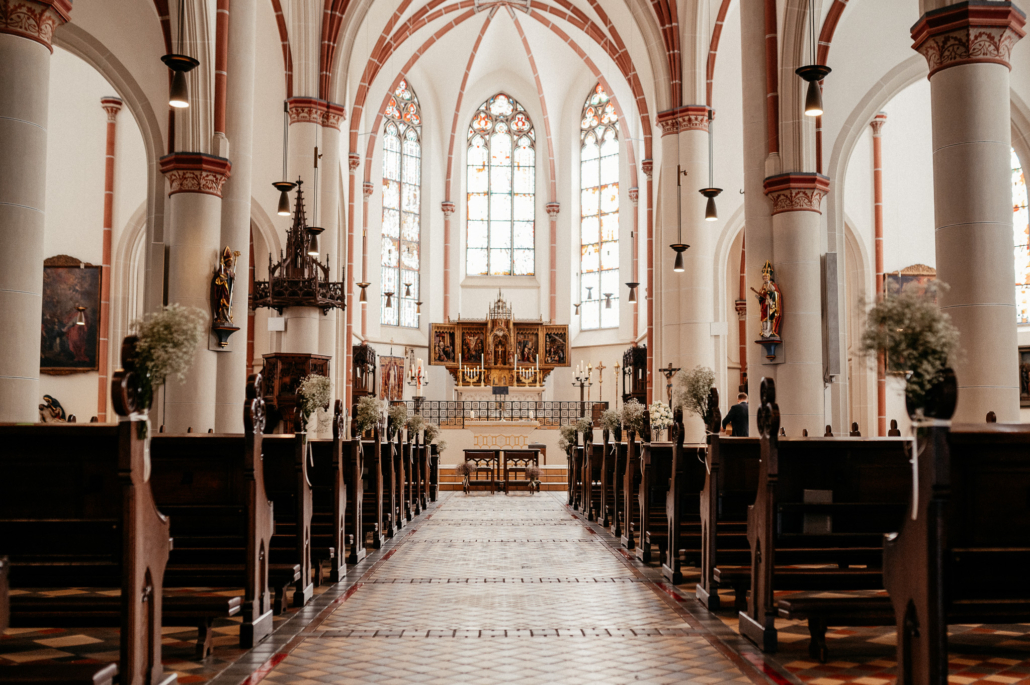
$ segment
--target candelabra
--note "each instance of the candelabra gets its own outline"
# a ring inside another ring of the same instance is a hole
[[[423,388],[429,385],[426,375],[422,359],[417,359],[415,364],[411,365],[407,380],[407,385],[414,387],[416,389],[414,399],[416,412],[421,414],[421,409],[425,399],[423,392]]]
[[[575,373],[575,380],[572,385],[579,388],[580,392],[580,399],[581,405],[585,411],[584,396],[584,391],[587,391],[592,385],[591,375],[592,367],[589,363],[586,367],[577,366]]]
[[[659,368],[660,372],[667,378],[667,393],[670,407],[672,403],[672,380],[676,373],[680,372],[680,368],[673,368],[671,362],[669,362],[666,368]]]

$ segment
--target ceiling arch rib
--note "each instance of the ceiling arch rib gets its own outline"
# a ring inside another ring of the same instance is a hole
[[[706,68],[706,105],[711,109],[713,96],[715,65],[723,28],[730,4],[733,0],[722,0],[712,32]]]
[[[289,40],[288,29],[282,9],[280,0],[271,0],[274,14],[280,38],[283,54],[285,78],[286,90],[286,97],[290,99],[293,95],[293,65],[292,52]]]
[[[534,2],[532,9],[529,16],[547,27],[584,59],[586,55],[575,40],[559,26],[541,13],[553,15],[570,23],[601,47],[618,68],[629,84],[634,96],[640,116],[645,145],[645,157],[651,157],[651,127],[647,102],[636,70],[627,53],[627,60],[616,60],[617,56],[626,52],[611,40],[597,41],[596,37],[605,35],[590,19],[585,21],[574,15],[549,5]],[[377,48],[370,57],[360,81],[352,112],[351,142],[353,150],[357,145],[357,122],[363,110],[370,86],[394,51],[416,32],[437,19],[464,8],[470,8],[468,12],[448,22],[446,29],[456,26],[475,14],[475,0],[463,0],[457,3],[429,11],[430,6],[437,6],[439,2],[430,3],[415,13],[388,39],[377,41]],[[591,60],[588,65],[598,77],[600,72]],[[423,45],[418,51],[425,52],[429,45]],[[434,33],[433,42],[440,37]]]
[[[555,157],[549,117],[543,86],[532,49],[520,22],[512,10],[508,8],[509,13],[519,35],[531,68],[538,94],[540,107],[543,115],[544,130],[547,143],[549,170],[549,202],[556,201]]]

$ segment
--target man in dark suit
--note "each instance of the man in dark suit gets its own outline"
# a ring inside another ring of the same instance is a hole
[[[747,437],[749,433],[748,398],[746,393],[739,393],[737,397],[738,403],[731,408],[727,413],[722,423],[722,427],[725,432],[727,425],[731,426],[733,436],[742,437]]]

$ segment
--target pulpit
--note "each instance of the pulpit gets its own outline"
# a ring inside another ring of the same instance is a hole
[[[263,355],[264,365],[262,373],[264,377],[266,393],[264,398],[270,415],[270,420],[266,421],[266,430],[272,433],[281,422],[283,432],[292,432],[300,428],[301,415],[299,409],[299,396],[297,392],[301,381],[309,375],[329,376],[330,356],[306,354],[275,353]]]

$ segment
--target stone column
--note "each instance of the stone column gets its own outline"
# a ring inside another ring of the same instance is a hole
[[[954,421],[983,422],[988,411],[995,411],[999,423],[1019,421],[1016,319],[1014,283],[1010,150],[1010,54],[1013,46],[1024,34],[1025,16],[1012,2],[961,3],[925,13],[912,29],[914,48],[928,60],[931,89],[937,279],[951,287],[938,297],[942,310],[949,314],[960,334],[961,355],[952,362],[958,379],[958,404]]]
[[[639,219],[639,187],[634,186],[628,189],[628,195],[633,207],[633,223],[631,245],[632,243],[631,260],[631,282],[639,283],[639,275],[638,266],[639,262],[638,253]],[[639,334],[639,302],[643,288],[638,285],[637,292],[637,302],[632,305],[632,335],[634,342]],[[621,393],[621,387],[616,391]]]
[[[237,2],[232,4],[232,14],[228,26],[228,53],[223,59],[227,72],[222,79],[225,95],[221,114],[216,101],[215,126],[221,120],[232,161],[232,178],[226,182],[221,207],[221,234],[220,247],[240,252],[235,269],[237,277],[234,288],[233,324],[241,328],[229,340],[227,351],[219,352],[217,358],[217,390],[215,430],[220,433],[243,433],[242,414],[248,368],[248,342],[251,338],[248,298],[251,268],[251,219],[253,144],[253,108],[255,79],[254,60],[256,40],[256,8],[253,3]]]
[[[345,380],[345,406],[349,409],[352,405],[352,363],[354,336],[353,331],[358,314],[355,309],[363,309],[358,300],[356,283],[363,282],[356,276],[355,261],[355,223],[353,219],[353,209],[356,205],[355,194],[356,175],[360,164],[360,154],[351,151],[348,155],[348,216],[346,257],[347,263],[347,288],[343,350],[344,368],[342,376]],[[364,274],[360,277],[363,281]]]
[[[829,191],[830,183],[827,177],[812,173],[789,173],[766,178],[764,184],[765,193],[772,203],[772,230],[773,252],[771,260],[782,295],[783,316],[780,334],[784,343],[777,348],[777,396],[782,424],[791,436],[800,436],[804,428],[812,435],[820,435],[825,419],[822,351],[821,264],[820,216],[822,199]],[[757,340],[759,331],[751,331]]]
[[[888,116],[881,111],[871,123],[873,134],[873,157],[874,221],[876,294],[878,299],[882,297],[885,288],[884,271],[883,232],[884,226],[882,172],[882,129],[886,122]],[[886,376],[884,355],[877,356],[877,436],[887,436],[886,397]]]
[[[122,100],[116,97],[106,97],[101,99],[101,106],[107,114],[106,145],[105,152],[105,186],[102,241],[101,301],[98,325],[99,340],[98,361],[98,389],[97,416],[99,422],[106,422],[108,401],[110,396],[108,376],[110,321],[111,265],[113,214],[116,129],[117,115],[123,105]]]
[[[195,152],[177,152],[162,158],[159,166],[169,182],[170,217],[167,244],[169,249],[168,270],[168,302],[199,308],[205,315],[205,331],[184,384],[173,378],[168,378],[165,387],[165,415],[163,419],[167,433],[185,433],[191,426],[194,432],[204,432],[215,426],[215,410],[217,393],[218,357],[221,353],[210,350],[211,324],[210,288],[212,276],[220,254],[222,202],[222,190],[232,167],[227,159]]]
[[[322,316],[321,309],[314,307],[285,307],[284,314],[286,329],[282,339],[282,353],[315,354],[318,349],[320,334],[320,320]]]
[[[33,422],[38,420],[39,386],[39,349],[43,277],[49,74],[53,31],[68,20],[72,5],[69,0],[9,0],[0,5],[0,98],[0,239],[4,247],[0,254],[0,310],[4,317],[0,341],[0,422]]]
[[[449,200],[444,200],[441,204],[441,209],[444,216],[444,246],[443,289],[444,299],[443,303],[443,321],[449,321],[451,309],[450,304],[451,296],[450,291],[452,250],[456,249],[452,244],[452,217],[456,210],[455,203]]]
[[[648,405],[652,400],[652,372],[654,368],[655,342],[654,320],[655,264],[654,230],[653,221],[654,217],[653,196],[653,159],[647,158],[641,161],[641,168],[646,178],[647,217],[646,258],[647,269],[646,290],[646,324],[647,372],[648,376],[647,395]]]
[[[362,268],[362,278],[367,279],[368,269],[368,243],[367,239],[368,221],[368,204],[374,189],[373,182],[365,181],[362,185],[363,202],[362,209],[362,246],[361,250]],[[374,289],[368,288],[372,291],[367,293],[368,305],[381,302],[382,289],[380,282],[380,287]],[[364,341],[367,337],[367,318],[368,306],[362,306],[361,311],[361,337]],[[375,312],[380,310],[381,304],[375,307]]]
[[[330,271],[329,281],[340,281],[342,260],[340,245],[341,224],[340,219],[340,129],[345,117],[345,108],[334,103],[326,103],[326,111],[323,117],[321,130],[319,170],[319,215],[313,219],[325,230],[319,238],[322,258],[328,255]],[[336,366],[342,363],[342,357],[337,355],[337,343],[338,311],[334,309],[322,317],[319,326],[319,336],[318,353],[333,357],[331,377],[338,377]],[[339,387],[334,383],[334,396],[338,394]]]
[[[708,184],[708,132],[709,110],[706,106],[690,105],[658,114],[657,122],[662,131],[662,222],[658,231],[654,263],[657,274],[658,311],[661,328],[653,370],[669,365],[689,370],[699,365],[714,368],[714,349],[711,332],[714,315],[714,234],[704,219],[706,201],[697,191]],[[696,416],[684,417],[687,442],[704,442],[704,424]],[[684,272],[673,272],[675,255],[669,246],[679,241],[690,246],[683,254]],[[682,231],[679,226],[678,195],[682,203]],[[676,187],[678,170],[680,187]]]
[[[550,262],[549,269],[550,274],[549,283],[549,319],[552,323],[557,321],[557,220],[560,209],[560,203],[556,201],[546,203],[545,208],[549,218],[549,233],[550,239],[549,258]]]

